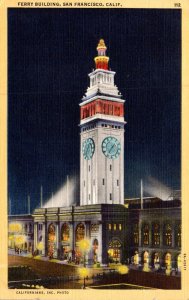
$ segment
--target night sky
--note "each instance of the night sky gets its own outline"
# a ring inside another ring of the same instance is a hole
[[[119,9],[8,9],[8,171],[9,196],[11,203],[11,213],[27,213],[27,195],[30,194],[32,210],[39,205],[40,197],[40,186],[43,186],[44,200],[48,198],[59,189],[66,180],[66,176],[74,176],[75,182],[79,183],[79,160],[80,154],[79,117],[79,104],[89,84],[88,74],[94,67],[93,57],[97,54],[96,47],[100,38],[104,39],[108,48],[107,54],[110,58],[110,68],[116,72],[115,83],[126,100],[125,107],[125,118],[127,122],[125,129],[125,198],[140,196],[140,179],[143,178],[144,186],[151,182],[155,182],[166,186],[172,189],[180,189],[180,141],[181,121],[180,117],[181,103],[180,87],[181,25],[181,10]],[[80,202],[77,188],[76,203]]]

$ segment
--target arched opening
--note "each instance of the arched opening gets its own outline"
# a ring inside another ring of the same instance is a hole
[[[66,223],[65,222],[62,226],[61,231],[61,240],[62,244],[61,248],[61,252],[60,254],[63,260],[69,260],[67,259],[71,260],[71,255],[70,246],[69,242],[70,244],[70,226]]]
[[[148,264],[149,264],[149,252],[148,251],[144,251],[142,255],[142,261],[145,265],[145,263]]]
[[[166,268],[171,268],[172,258],[171,259],[171,254],[170,253],[167,253],[166,252],[164,261],[165,265]]]
[[[93,244],[93,260],[94,264],[97,263],[98,259],[98,245],[99,247],[98,240],[96,239],[94,239]]]
[[[84,224],[80,223],[79,223],[76,228],[75,233],[75,239],[76,243],[75,256],[76,264],[79,264],[82,259],[82,254],[78,246],[78,242],[79,242],[85,238],[85,228]]]
[[[181,254],[178,254],[177,259],[177,268],[180,273],[182,265],[181,260]]]
[[[77,225],[76,230],[76,242],[78,242],[84,239],[85,235],[85,228],[84,224],[81,223]]]
[[[108,252],[109,262],[112,263],[119,263],[121,260],[121,252],[122,246],[119,240],[115,239],[109,242]]]
[[[158,252],[154,252],[152,255],[152,259],[151,263],[152,265],[155,269],[159,269],[160,267],[160,257]]]
[[[55,226],[52,224],[50,224],[48,230],[48,255],[51,260],[54,257],[55,249],[56,236],[55,235]]]
[[[62,230],[61,237],[63,242],[68,241],[69,241],[70,237],[70,228],[68,224],[66,223],[65,222],[62,226]]]
[[[134,265],[138,265],[139,263],[139,256],[138,251],[135,251],[133,257],[133,261],[132,261]]]

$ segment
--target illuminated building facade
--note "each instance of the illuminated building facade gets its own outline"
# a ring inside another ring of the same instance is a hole
[[[100,263],[106,265],[110,263],[131,263],[135,265],[147,264],[157,268],[171,266],[179,269],[181,246],[181,204],[180,199],[169,201],[163,201],[157,198],[144,198],[144,204],[141,208],[139,199],[124,201],[124,102],[114,82],[115,72],[109,70],[108,66],[109,58],[106,54],[106,47],[104,41],[100,40],[97,47],[98,55],[95,59],[96,70],[89,74],[90,85],[80,105],[80,206],[41,208],[36,209],[32,215],[34,235],[33,242],[33,251],[45,256],[80,263],[85,259],[87,264]],[[85,254],[81,251],[79,243],[84,240],[89,240],[89,247],[85,249]],[[10,216],[10,223],[13,217]]]

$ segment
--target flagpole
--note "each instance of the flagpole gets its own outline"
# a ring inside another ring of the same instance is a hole
[[[28,194],[28,214],[30,214],[30,196]]]
[[[9,215],[11,215],[11,198],[9,196]]]
[[[67,201],[66,206],[68,206],[69,201],[68,197],[69,199],[69,177],[67,174],[67,186],[66,184],[67,190],[67,198],[66,203]]]
[[[43,206],[43,188],[41,184],[40,197],[40,205],[42,209]]]
[[[53,207],[54,206],[53,195],[53,191],[52,194],[52,199],[51,206]]]
[[[141,178],[141,209],[143,209],[143,182]]]

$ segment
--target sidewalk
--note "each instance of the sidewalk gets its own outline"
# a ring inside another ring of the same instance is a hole
[[[11,255],[21,257],[25,257],[30,258],[35,260],[46,261],[53,263],[61,264],[62,265],[66,265],[72,267],[80,268],[83,267],[83,264],[76,264],[72,262],[70,263],[66,260],[61,260],[54,258],[55,259],[50,259],[47,257],[38,255],[34,257],[33,257],[31,253],[23,251],[19,254],[14,252],[16,251],[12,249],[8,249],[8,255]],[[92,265],[87,265],[86,267],[94,270],[99,272],[99,273],[104,271],[107,270],[112,270],[116,268],[114,267],[110,267],[103,265],[100,267],[95,267]]]

